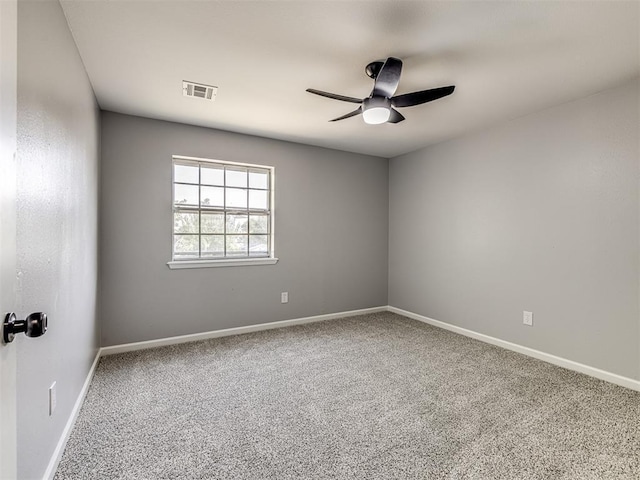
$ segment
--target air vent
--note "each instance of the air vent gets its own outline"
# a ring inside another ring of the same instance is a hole
[[[193,83],[194,82],[183,81],[183,95],[189,97],[193,97],[200,98],[211,101],[214,101],[216,96],[218,87],[201,84]]]

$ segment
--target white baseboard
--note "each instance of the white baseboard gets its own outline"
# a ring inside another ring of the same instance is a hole
[[[254,332],[322,321],[372,313],[387,311],[387,306],[375,307],[300,318],[225,329],[194,334],[171,337],[161,339],[131,343],[104,347],[101,350],[101,355],[109,355],[176,344],[191,342],[208,339]]]
[[[581,373],[640,392],[640,381],[629,378],[576,362],[560,357],[527,347],[516,344],[470,330],[433,319],[408,311],[391,306],[387,306],[387,310],[394,313],[426,323],[430,325],[444,329],[525,355],[574,371]]]
[[[42,480],[52,480],[54,477],[66,445],[76,420],[85,398],[96,369],[101,353],[101,349],[99,349],[72,410],[68,420],[52,455]]]

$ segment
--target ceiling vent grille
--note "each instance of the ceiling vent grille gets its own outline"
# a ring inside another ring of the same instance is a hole
[[[200,98],[211,101],[214,101],[216,97],[218,87],[201,84],[193,83],[194,82],[183,81],[183,95],[187,97],[191,97]]]

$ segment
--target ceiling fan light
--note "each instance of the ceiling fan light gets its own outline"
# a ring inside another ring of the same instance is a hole
[[[385,107],[373,107],[363,112],[363,116],[365,123],[370,124],[380,124],[384,123],[388,121],[390,117],[390,110]]]
[[[373,97],[363,100],[363,118],[366,124],[381,124],[386,122],[390,119],[391,109],[390,100],[385,97]]]

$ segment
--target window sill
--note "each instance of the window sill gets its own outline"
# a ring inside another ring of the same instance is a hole
[[[167,262],[168,267],[171,269],[187,269],[200,268],[223,267],[251,266],[266,265],[272,265],[278,262],[278,258],[268,257],[270,258],[253,258],[231,259],[209,260],[196,260],[174,261]]]

